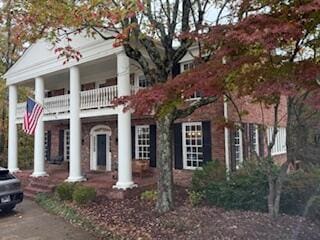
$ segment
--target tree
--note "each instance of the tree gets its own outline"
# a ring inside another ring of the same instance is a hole
[[[152,109],[144,109],[143,114],[154,112],[159,133],[158,165],[159,171],[157,208],[160,213],[165,212],[173,208],[172,186],[172,133],[171,128],[174,121],[178,118],[189,114],[202,105],[215,101],[217,97],[205,97],[194,105],[186,104],[182,101],[180,92],[172,91],[169,98],[161,98],[163,91],[162,85],[171,81],[174,76],[173,69],[187,52],[193,42],[191,38],[185,36],[192,31],[200,31],[206,19],[209,7],[215,6],[220,9],[214,22],[218,22],[229,1],[224,2],[204,0],[174,0],[170,1],[156,0],[134,1],[130,0],[88,1],[74,1],[68,0],[44,1],[28,0],[17,6],[15,35],[17,40],[26,39],[33,41],[43,37],[58,43],[62,38],[66,38],[69,43],[66,47],[56,49],[59,55],[66,57],[66,61],[79,58],[82,54],[72,49],[72,35],[84,31],[88,37],[100,37],[106,40],[115,39],[115,45],[122,45],[127,55],[138,63],[147,79],[155,88],[149,96],[147,91],[137,94],[137,99],[146,98],[157,100],[157,104],[152,105]],[[142,99],[144,107],[147,99]],[[106,31],[114,33],[111,37]],[[162,93],[156,96],[157,91]],[[186,98],[188,93],[183,93]]]

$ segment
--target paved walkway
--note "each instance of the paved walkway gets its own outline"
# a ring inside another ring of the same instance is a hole
[[[5,215],[0,212],[0,240],[93,240],[97,238],[84,231],[66,222],[62,218],[48,213],[41,208],[35,203],[29,200],[25,199],[22,204],[19,204],[16,208],[11,214]]]

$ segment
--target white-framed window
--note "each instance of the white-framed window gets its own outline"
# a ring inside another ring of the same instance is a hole
[[[203,138],[202,123],[200,122],[187,122],[189,123],[184,123],[182,124],[183,158],[183,165],[185,169],[194,169],[201,168],[203,165]]]
[[[181,66],[181,73],[193,68],[194,68],[194,64],[193,61],[188,61],[190,62],[182,63]],[[201,98],[201,93],[197,91],[195,92],[187,99],[188,101],[192,100],[196,100],[200,98]]]
[[[236,165],[236,169],[239,169],[241,166],[243,162],[243,150],[242,131],[240,127],[239,127],[235,130],[234,137],[233,141],[235,158],[234,158]]]
[[[49,143],[49,131],[45,131],[44,138],[44,152],[45,150],[44,155],[44,157],[46,161],[50,160],[49,158],[48,160],[49,154],[49,146],[50,148]]]
[[[70,131],[69,129],[65,129],[64,132],[64,159],[65,161],[69,161],[70,157]]]
[[[272,156],[273,155],[277,155],[286,153],[286,128],[282,127],[279,127],[278,130],[275,140],[275,143],[271,151]],[[267,133],[268,139],[268,144],[271,142],[274,129],[273,127],[268,127]]]
[[[144,159],[149,160],[150,158],[150,129],[149,125],[139,125],[135,127],[135,149],[136,159]]]
[[[252,134],[251,138],[252,140],[251,145],[253,149],[252,149],[259,157],[259,136],[258,125],[254,124],[252,126],[252,132],[249,134]]]
[[[149,82],[144,75],[139,75],[138,77],[138,81],[137,79],[138,83],[137,84],[139,88],[146,88],[151,86],[150,80]]]

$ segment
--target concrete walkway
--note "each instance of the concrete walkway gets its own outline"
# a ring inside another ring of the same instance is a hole
[[[0,213],[0,240],[93,240],[97,238],[84,231],[66,222],[62,218],[48,213],[41,208],[35,203],[29,200],[24,199],[23,203],[19,204],[16,208],[12,213],[7,215]]]

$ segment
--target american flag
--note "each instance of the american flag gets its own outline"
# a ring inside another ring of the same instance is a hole
[[[43,107],[38,103],[33,100],[34,99],[29,98],[27,99],[26,110],[24,114],[23,127],[23,131],[28,134],[31,135],[33,135],[35,131],[38,121],[38,120],[41,115],[43,111]]]

